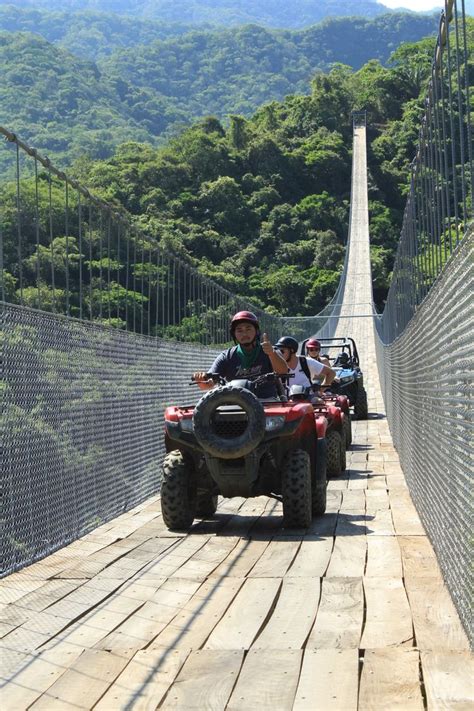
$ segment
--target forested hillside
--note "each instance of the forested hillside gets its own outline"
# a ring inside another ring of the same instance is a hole
[[[72,168],[75,176],[102,197],[125,206],[150,242],[181,255],[183,259],[224,286],[275,312],[294,316],[314,314],[332,297],[339,278],[348,224],[352,136],[351,110],[366,108],[368,113],[369,163],[369,195],[373,273],[376,297],[381,304],[387,287],[402,216],[409,164],[414,155],[424,100],[423,92],[431,67],[433,44],[432,39],[399,48],[392,56],[389,69],[372,60],[355,73],[343,64],[313,78],[310,95],[297,95],[263,106],[251,118],[233,115],[227,128],[214,116],[203,119],[159,149],[132,141],[120,146],[112,158],[94,163],[84,158]],[[24,298],[34,306],[37,290],[27,286],[27,278],[34,285],[36,258],[34,229],[24,251]],[[8,259],[15,259],[15,218],[5,230]],[[6,187],[1,198],[11,216],[15,216],[15,184]],[[52,250],[60,276],[63,263],[64,237]],[[15,298],[15,268],[7,278],[11,298]],[[59,201],[54,213],[60,214],[61,191],[54,189],[52,201]],[[47,192],[47,175],[42,175],[41,192]],[[120,290],[110,290],[110,298],[121,299]],[[77,253],[77,243],[70,239],[70,254]],[[119,301],[111,305],[114,314],[122,308]],[[470,51],[474,24],[470,21]],[[43,299],[47,302],[48,286],[44,286]],[[73,267],[69,282],[75,287]],[[58,275],[57,290],[62,286]],[[98,274],[93,284],[101,282]]]
[[[57,43],[53,45],[41,37],[27,33],[0,32],[0,70],[3,76],[0,91],[0,122],[64,165],[85,154],[97,159],[110,155],[116,145],[129,139],[154,143],[174,134],[197,118],[212,113],[225,122],[230,114],[250,115],[261,105],[272,100],[282,100],[287,94],[308,93],[310,79],[316,71],[326,71],[335,62],[342,62],[358,69],[372,57],[386,63],[390,53],[404,40],[415,40],[436,30],[434,18],[392,14],[369,20],[335,19],[302,31],[286,32],[251,26],[230,30],[193,32],[163,40],[152,39],[152,27],[138,22],[136,34],[128,18],[110,18],[107,43],[101,44],[108,23],[100,16],[92,16],[87,30],[87,22],[48,15],[38,25],[38,29]],[[32,18],[27,14],[19,15],[18,24],[29,26]],[[97,62],[86,61],[84,56],[97,57]],[[105,47],[101,56],[97,47]]]
[[[100,11],[132,16],[136,18],[146,18],[169,22],[196,24],[209,23],[215,25],[240,25],[248,23],[254,23],[271,27],[298,28],[317,23],[327,17],[354,16],[374,17],[388,12],[387,8],[374,0],[290,0],[238,0],[162,0],[63,0],[62,8],[68,12],[83,10]],[[9,0],[10,4],[22,7],[34,7],[51,10],[51,0]]]

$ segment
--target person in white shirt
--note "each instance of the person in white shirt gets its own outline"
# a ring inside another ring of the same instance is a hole
[[[313,358],[297,355],[298,347],[298,341],[294,338],[289,336],[285,336],[280,338],[274,347],[280,351],[288,366],[289,374],[295,375],[290,381],[290,385],[302,385],[306,387],[311,386],[313,382],[318,380],[323,381],[322,387],[329,386],[333,381],[336,376],[336,372],[330,367]]]

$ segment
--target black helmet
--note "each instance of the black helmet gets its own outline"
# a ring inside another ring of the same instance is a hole
[[[277,342],[274,347],[278,349],[282,348],[287,348],[295,354],[298,350],[299,345],[297,340],[292,337],[286,336],[280,338]]]
[[[338,354],[336,361],[337,364],[343,365],[347,365],[349,362],[349,354],[346,352],[342,352]]]

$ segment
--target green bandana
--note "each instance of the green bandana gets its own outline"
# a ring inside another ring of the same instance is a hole
[[[261,346],[260,346],[259,342],[249,353],[243,350],[240,344],[237,347],[237,353],[242,364],[243,368],[248,369],[253,365],[260,351]]]

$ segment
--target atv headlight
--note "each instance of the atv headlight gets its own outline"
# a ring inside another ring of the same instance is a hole
[[[347,376],[339,378],[339,382],[343,384],[346,384],[352,382],[354,378],[352,377],[354,376]]]
[[[183,418],[181,421],[181,430],[187,432],[192,432],[193,430],[193,422],[192,418]]]
[[[285,416],[268,416],[266,419],[266,424],[265,428],[267,432],[275,431],[284,425],[285,420]]]

